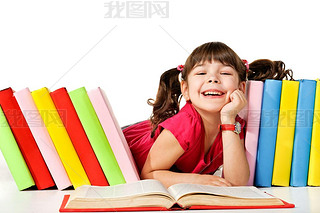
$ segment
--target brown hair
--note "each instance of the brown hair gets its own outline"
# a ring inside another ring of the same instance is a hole
[[[293,77],[293,73],[291,69],[286,70],[284,62],[280,61],[272,61],[268,59],[260,59],[254,61],[249,65],[248,80],[259,80],[263,81],[267,79],[271,79],[280,80],[284,79],[289,80],[294,80]]]
[[[237,71],[240,81],[239,83],[247,80],[247,69],[244,63],[236,53],[229,47],[225,44],[220,42],[209,42],[197,47],[186,60],[182,73],[176,68],[171,69],[163,73],[160,78],[160,81],[156,99],[148,99],[148,104],[153,106],[153,112],[150,118],[152,129],[151,137],[153,137],[156,129],[160,123],[178,113],[180,108],[180,101],[182,96],[180,87],[179,74],[181,73],[181,79],[186,82],[189,74],[195,66],[201,63],[214,61],[218,61],[223,64],[230,66]],[[250,80],[264,80],[268,78],[277,79],[282,79],[286,76],[287,80],[289,75],[293,81],[291,70],[285,70],[284,62],[278,61],[262,60],[258,60],[251,63],[249,67],[248,78]]]

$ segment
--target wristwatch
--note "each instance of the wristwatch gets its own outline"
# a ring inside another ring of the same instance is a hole
[[[240,134],[241,132],[241,124],[238,122],[233,123],[235,124],[221,124],[220,126],[220,130],[225,131],[223,130],[228,130],[233,131],[237,134]]]

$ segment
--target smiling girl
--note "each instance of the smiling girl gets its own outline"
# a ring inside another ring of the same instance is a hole
[[[141,179],[158,179],[167,187],[177,183],[193,183],[220,186],[246,185],[249,177],[249,169],[245,153],[244,142],[244,130],[245,122],[237,115],[247,103],[244,93],[248,74],[252,76],[260,75],[260,80],[267,78],[283,78],[291,75],[290,70],[285,70],[283,62],[279,61],[274,62],[269,60],[258,60],[250,64],[250,73],[247,65],[233,50],[223,43],[219,42],[210,42],[197,47],[186,60],[185,65],[181,65],[162,74],[156,100],[148,103],[153,106],[153,114],[149,120],[138,123],[127,128],[123,131],[141,174]],[[223,164],[223,177],[211,175]],[[182,95],[185,99],[187,104],[180,110],[179,106]],[[271,75],[269,76],[262,75],[262,71]]]

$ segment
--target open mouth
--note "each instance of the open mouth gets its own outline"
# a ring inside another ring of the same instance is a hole
[[[202,93],[204,96],[209,97],[219,97],[225,94],[226,93],[224,93],[220,91],[206,91]]]

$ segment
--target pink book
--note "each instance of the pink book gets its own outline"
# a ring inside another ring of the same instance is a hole
[[[58,189],[61,190],[66,188],[72,185],[69,179],[65,170],[58,154],[56,150],[49,134],[45,126],[37,108],[32,97],[29,89],[25,87],[25,89],[15,92],[14,95],[19,105],[29,127],[37,144],[42,155],[53,178],[56,184]]]
[[[263,81],[253,81],[251,80],[247,82],[247,91],[246,89],[247,95],[247,114],[246,118],[247,123],[245,140],[246,154],[249,166],[250,171],[250,175],[249,180],[247,185],[253,185],[254,177],[255,173],[256,159],[258,142],[260,122],[261,107],[263,91]]]
[[[100,87],[92,90],[88,92],[88,95],[103,128],[110,145],[113,151],[120,168],[122,172],[126,182],[132,182],[140,180],[140,178],[137,170],[136,165],[129,147],[120,127],[115,117],[110,104],[105,94]]]

